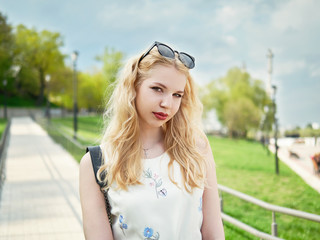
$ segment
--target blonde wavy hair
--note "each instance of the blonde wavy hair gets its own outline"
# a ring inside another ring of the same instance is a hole
[[[173,181],[173,165],[174,161],[179,163],[183,179],[182,179],[184,187],[188,192],[192,192],[194,188],[202,188],[206,185],[206,175],[207,163],[203,154],[203,150],[208,143],[205,135],[201,127],[202,104],[197,96],[195,83],[189,73],[189,69],[177,58],[173,59],[166,58],[160,55],[155,47],[139,64],[140,55],[131,59],[124,68],[121,76],[117,79],[116,86],[108,103],[104,118],[106,126],[101,143],[103,157],[108,160],[100,167],[97,178],[105,184],[105,190],[115,183],[119,189],[127,190],[128,185],[142,184],[139,180],[142,174],[143,169],[142,164],[143,155],[142,146],[140,139],[139,118],[137,112],[135,102],[137,89],[142,82],[149,76],[151,69],[157,65],[168,66],[173,66],[187,77],[187,81],[179,110],[171,119],[162,126],[164,134],[164,147],[170,158],[168,168],[170,180],[178,186],[177,182]]]

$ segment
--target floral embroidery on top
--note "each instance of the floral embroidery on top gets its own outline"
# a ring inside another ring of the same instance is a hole
[[[119,217],[119,225],[124,235],[125,235],[125,234],[124,230],[128,228],[127,224],[124,222],[124,218],[121,214]]]
[[[152,228],[146,227],[144,230],[144,235],[145,239],[143,240],[158,240],[160,238],[160,234],[158,232],[154,234],[152,233],[154,232]]]
[[[159,198],[159,195],[163,197],[167,196],[167,190],[164,188],[158,190],[160,186],[161,188],[162,183],[162,179],[160,177],[158,180],[159,175],[158,175],[155,173],[152,177],[152,172],[148,167],[148,169],[147,171],[143,171],[143,175],[145,178],[149,178],[153,180],[154,181],[150,183],[150,186],[155,188],[157,198]]]
[[[200,206],[198,208],[199,211],[202,211],[202,197],[200,197]]]

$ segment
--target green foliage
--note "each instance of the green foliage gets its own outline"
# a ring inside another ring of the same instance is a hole
[[[122,64],[121,62],[123,57],[122,53],[113,49],[110,50],[106,47],[104,55],[96,57],[99,61],[103,61],[103,67],[102,71],[97,71],[89,73],[77,72],[77,94],[78,108],[88,109],[89,111],[94,110],[100,112],[104,110],[105,103],[113,91],[113,84],[115,81],[119,70]],[[73,85],[73,70],[68,68],[59,68],[51,74],[51,80],[49,85],[50,101],[56,104],[64,107],[71,110],[73,106],[73,96],[74,92]]]
[[[93,109],[97,110],[100,112],[104,110],[104,100],[105,92],[108,86],[108,83],[103,76],[104,75],[100,72],[96,72],[98,73],[91,74],[83,73],[79,75],[79,107],[85,108],[90,110]]]
[[[63,42],[59,33],[52,32],[45,30],[38,32],[35,28],[29,29],[21,24],[16,27],[15,42],[16,65],[17,64],[21,66],[21,73],[18,75],[21,82],[17,84],[19,92],[23,86],[27,88],[30,94],[38,97],[37,104],[39,105],[43,102],[45,87],[45,75],[53,72],[60,68],[64,67],[64,55],[61,53],[59,48],[63,46]]]
[[[320,129],[304,128],[306,129],[300,129],[300,131],[299,132],[301,137],[320,137]]]
[[[2,93],[4,91],[3,80],[7,79],[8,84],[9,85],[9,81],[11,76],[10,74],[10,70],[13,60],[14,55],[13,54],[14,40],[12,31],[12,27],[7,22],[7,17],[5,16],[0,12],[0,89]],[[7,90],[10,86],[7,86]]]
[[[110,84],[114,83],[117,77],[118,72],[122,65],[123,55],[123,53],[112,48],[110,50],[107,46],[102,56],[97,56],[96,59],[103,62],[103,75],[109,84]]]
[[[3,93],[4,89],[2,79],[7,79],[6,91],[9,105],[20,106],[26,103],[26,107],[35,99],[38,106],[44,103],[45,98],[49,98],[50,102],[62,107],[69,109],[73,109],[73,96],[74,92],[73,83],[73,70],[65,66],[64,61],[66,56],[61,53],[60,49],[63,45],[63,41],[60,33],[47,31],[49,30],[38,31],[34,28],[28,28],[21,24],[17,26],[13,34],[12,28],[7,22],[7,18],[0,13],[0,93]],[[77,77],[77,92],[78,108],[83,108],[101,111],[113,91],[118,72],[122,65],[123,53],[106,47],[104,53],[95,59],[103,62],[103,70],[92,73],[84,73],[78,72]],[[15,77],[11,68],[15,65],[20,66],[20,70]],[[50,82],[45,82],[45,75],[50,74],[51,78]],[[24,97],[26,101],[21,100]]]
[[[24,97],[14,96],[15,95],[11,96],[7,96],[6,100],[8,108],[9,107],[34,107],[35,103],[33,99]],[[3,102],[4,104],[4,95],[1,94],[0,96],[0,100],[1,106]]]
[[[285,136],[305,137],[320,137],[320,129],[314,129],[310,126],[308,126],[304,128],[297,127],[293,129],[285,131]]]
[[[259,111],[256,111],[256,108],[252,101],[245,97],[240,97],[236,100],[230,100],[225,104],[225,108],[223,112],[223,118],[226,119],[226,126],[228,127],[229,131],[232,136],[247,136],[247,130],[256,128],[254,126],[259,126],[260,116]]]
[[[60,68],[59,68],[51,74],[51,79],[49,83],[48,85],[47,83],[47,93],[49,93],[49,96],[50,102],[67,109],[72,109],[73,105],[73,70],[70,68],[66,67],[62,67]]]
[[[111,95],[113,91],[115,86],[115,82],[117,78],[119,71],[123,64],[122,62],[124,57],[123,53],[112,48],[110,50],[107,46],[102,56],[98,56],[95,58],[99,61],[102,61],[103,63],[102,75],[106,82],[108,87],[106,90],[105,95],[105,102],[107,102]]]
[[[203,88],[201,98],[204,105],[204,110],[205,114],[212,109],[215,109],[219,120],[222,124],[228,128],[229,135],[233,137],[246,137],[249,130],[255,130],[259,129],[262,118],[265,115],[263,111],[265,106],[270,105],[271,101],[265,92],[262,81],[252,79],[248,73],[242,71],[238,68],[234,68],[229,70],[226,76],[217,80],[211,82]],[[268,126],[270,129],[270,124]]]

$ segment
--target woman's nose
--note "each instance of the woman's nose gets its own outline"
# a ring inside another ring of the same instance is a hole
[[[172,97],[170,96],[163,96],[162,100],[161,98],[160,106],[166,108],[171,108],[172,104]]]

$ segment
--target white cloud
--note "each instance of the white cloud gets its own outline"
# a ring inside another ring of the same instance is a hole
[[[288,1],[283,4],[277,9],[275,11],[272,18],[272,22],[274,27],[283,31],[298,30],[303,30],[306,28],[315,27],[319,26],[320,21],[319,14],[320,5],[320,1],[316,0],[291,0],[293,1]]]
[[[229,45],[231,46],[236,45],[237,41],[237,40],[234,36],[228,35],[224,36],[223,35],[223,40]]]
[[[137,1],[113,1],[106,3],[104,7],[99,10],[101,11],[97,13],[98,17],[102,24],[103,24],[114,29],[121,28],[118,30],[123,30],[130,29],[128,30],[142,29],[140,28],[145,27],[149,28],[145,31],[156,31],[160,27],[164,25],[167,27],[167,30],[171,28],[178,22],[183,20],[190,10],[187,5],[182,5],[175,1],[151,1],[139,0]]]
[[[307,65],[305,61],[303,60],[287,60],[289,61],[284,61],[277,63],[277,65],[274,70],[276,74],[280,76],[283,75],[288,75],[299,71],[305,69]]]
[[[309,72],[311,77],[320,77],[320,64],[314,64],[309,67]]]
[[[217,11],[214,17],[214,22],[218,25],[220,26],[227,31],[231,31],[237,28],[238,26],[251,19],[254,14],[254,6],[251,4],[246,4],[242,2],[242,4],[240,4],[230,3],[233,5],[227,5],[217,10]]]

